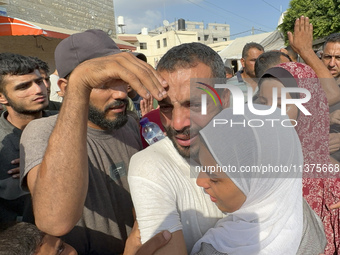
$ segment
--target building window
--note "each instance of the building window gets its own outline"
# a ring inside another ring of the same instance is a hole
[[[167,47],[167,39],[165,38],[163,38],[163,47]]]
[[[160,48],[160,40],[157,40],[157,48]]]
[[[140,46],[141,51],[142,50],[146,50],[147,48],[147,43],[142,43],[141,41]]]
[[[200,25],[198,24],[196,24],[195,27],[195,29],[200,29]]]
[[[223,41],[227,41],[227,38],[223,38]]]
[[[201,37],[198,37],[198,41],[202,40],[201,39]]]
[[[218,38],[213,38],[214,43],[215,42],[218,41]]]
[[[204,41],[207,41],[209,39],[209,35],[204,35]]]

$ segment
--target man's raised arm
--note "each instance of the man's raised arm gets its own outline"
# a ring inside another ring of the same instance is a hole
[[[27,185],[32,195],[35,218],[37,226],[43,231],[54,236],[62,236],[69,232],[81,217],[88,188],[88,167],[87,144],[86,140],[90,92],[96,88],[103,88],[113,89],[117,86],[122,86],[122,81],[129,84],[141,95],[147,98],[152,94],[155,98],[160,100],[166,96],[164,88],[166,84],[151,66],[139,60],[130,53],[121,53],[113,55],[88,60],[78,65],[71,74],[67,82],[67,90],[62,107],[55,126],[51,134],[42,163],[31,169],[27,176]]]
[[[320,80],[321,85],[326,94],[327,99],[330,106],[335,104],[340,101],[340,89],[335,80],[327,68],[322,62],[316,55],[313,50],[312,46],[313,38],[313,27],[311,23],[309,23],[309,18],[302,16],[295,21],[294,34],[288,31],[289,42],[294,51],[298,53],[307,65],[308,64],[313,69]]]

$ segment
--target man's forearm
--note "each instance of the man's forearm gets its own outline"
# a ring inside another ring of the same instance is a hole
[[[295,21],[294,30],[294,35],[290,32],[288,32],[288,36],[289,42],[293,49],[299,54],[306,64],[310,66],[314,71],[320,80],[321,86],[325,92],[329,105],[333,105],[340,101],[340,89],[337,85],[333,77],[327,68],[322,62],[316,55],[312,47],[313,37],[313,25],[309,21],[308,17],[302,16]]]
[[[77,77],[71,76],[66,95],[54,129],[50,137],[45,155],[37,174],[33,189],[30,187],[33,199],[34,210],[36,222],[40,229],[50,234],[57,236],[64,235],[72,229],[81,216],[87,192],[88,184],[88,163],[86,139],[87,132],[88,106],[90,90],[87,88],[77,83]]]

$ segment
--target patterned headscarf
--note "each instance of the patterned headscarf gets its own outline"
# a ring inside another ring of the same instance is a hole
[[[307,116],[300,111],[297,120],[297,126],[295,127],[301,142],[304,159],[303,188],[303,196],[314,211],[316,212],[323,222],[328,243],[326,249],[325,254],[333,254],[335,250],[339,251],[339,209],[333,210],[329,209],[329,206],[339,201],[340,195],[340,180],[334,177],[328,169],[330,163],[329,148],[329,108],[327,98],[318,78],[312,68],[306,64],[294,62],[287,62],[272,68],[268,69],[259,81],[259,87],[261,83],[266,77],[273,77],[279,79],[284,86],[296,86],[307,89],[311,94],[311,99],[303,105],[311,114]],[[316,173],[317,165],[327,172]],[[303,93],[299,97],[304,98]]]

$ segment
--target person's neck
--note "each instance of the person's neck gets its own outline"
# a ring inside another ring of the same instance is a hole
[[[35,119],[41,118],[42,116],[42,111],[32,114],[22,114],[15,111],[10,107],[7,107],[8,114],[7,117],[7,121],[11,123],[12,125],[21,130],[23,130],[29,122]]]
[[[104,129],[95,124],[89,120],[88,121],[87,123],[88,127],[89,127],[93,129],[100,130],[104,130]]]
[[[242,72],[241,75],[242,79],[252,87],[253,91],[256,89],[257,85],[257,83],[255,79],[257,78],[253,77],[255,78],[249,76],[246,72]]]

